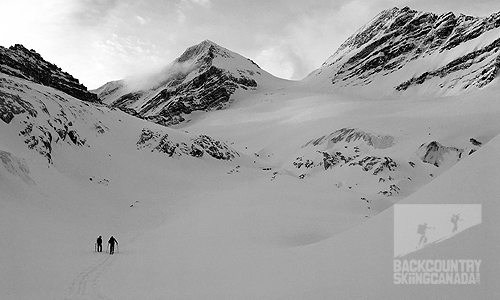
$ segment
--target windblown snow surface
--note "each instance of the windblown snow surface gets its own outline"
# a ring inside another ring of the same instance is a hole
[[[496,299],[500,293],[499,197],[500,193],[500,104],[498,79],[486,87],[448,96],[410,94],[372,99],[330,92],[312,93],[308,85],[300,82],[275,90],[270,88],[251,93],[224,110],[196,114],[191,122],[171,128],[162,127],[97,104],[88,104],[56,90],[1,73],[0,91],[6,104],[18,103],[12,117],[0,122],[0,294],[2,299]],[[399,285],[393,282],[394,238],[394,203],[403,204],[482,204],[482,223],[408,255],[412,259],[482,259],[479,284]],[[218,148],[233,154],[232,159],[216,159],[206,150],[204,156],[188,155],[202,135],[210,136]],[[113,234],[119,242],[117,255],[94,252],[94,241],[101,234],[105,241]],[[440,166],[423,162],[418,150],[437,144],[443,145],[434,157]],[[175,144],[186,145],[170,151]]]

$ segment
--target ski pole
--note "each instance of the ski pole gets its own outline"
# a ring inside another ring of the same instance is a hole
[[[97,244],[95,243],[94,251],[97,252]]]
[[[109,243],[107,244],[106,253],[108,253]]]
[[[117,249],[117,253],[119,253],[119,248],[117,243],[116,245]]]

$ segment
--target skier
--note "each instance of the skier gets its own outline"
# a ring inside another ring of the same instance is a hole
[[[117,246],[118,244],[118,243],[116,239],[112,236],[111,236],[108,242],[108,243],[110,247],[110,255],[114,254],[114,248],[115,242]]]
[[[102,252],[102,236],[99,236],[97,239],[97,243],[96,241],[97,247],[97,252]]]
[[[453,222],[454,227],[452,231],[452,233],[455,233],[458,229],[458,221],[464,221],[460,218],[460,214],[453,214],[451,220],[452,224]]]
[[[419,242],[419,245],[417,246],[418,248],[421,244],[425,245],[427,243],[426,230],[429,229],[435,229],[432,227],[427,226],[427,224],[426,222],[423,224],[418,225],[418,228],[417,233],[421,235]]]

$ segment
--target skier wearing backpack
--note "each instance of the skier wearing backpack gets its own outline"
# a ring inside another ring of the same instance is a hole
[[[432,227],[427,226],[427,223],[425,223],[423,224],[418,225],[418,228],[417,233],[422,235],[421,236],[419,242],[419,247],[422,243],[425,245],[427,241],[426,232],[427,229],[435,229]]]
[[[455,233],[458,229],[458,221],[464,221],[460,218],[460,214],[453,214],[451,220],[452,224],[453,222],[454,227],[452,231],[452,233]]]
[[[97,239],[97,243],[96,241],[97,247],[97,252],[102,252],[102,236],[99,236]]]
[[[109,253],[110,255],[114,254],[114,250],[115,242],[117,246],[118,244],[118,243],[116,239],[112,236],[111,236],[108,242],[110,249],[110,253]]]

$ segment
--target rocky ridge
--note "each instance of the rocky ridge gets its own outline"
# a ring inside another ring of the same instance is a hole
[[[170,158],[174,156],[179,157],[185,155],[200,158],[207,154],[213,158],[220,160],[225,160],[230,161],[237,157],[241,157],[239,153],[231,148],[223,142],[214,139],[206,135],[200,135],[185,141],[178,141],[169,136],[169,134],[156,131],[146,128],[144,128],[137,143],[137,148],[140,149],[148,148],[153,152],[157,151],[158,152],[167,154]]]
[[[393,77],[400,82],[386,87],[398,91],[404,91],[410,87],[428,82],[432,79],[438,80],[439,88],[447,90],[458,87],[461,91],[471,86],[484,87],[497,77],[500,69],[500,37],[489,37],[485,45],[481,44],[477,38],[500,27],[500,13],[495,13],[488,17],[476,17],[461,15],[457,16],[451,12],[440,15],[413,10],[407,7],[401,9],[394,8],[383,11],[343,43],[335,53],[317,70],[308,76],[307,81],[314,81],[325,77],[332,85],[340,88],[345,87],[361,87],[371,84],[375,79],[395,73],[398,77]],[[441,55],[442,64],[438,66],[428,65],[429,70],[416,75],[410,75],[400,71],[413,61],[419,61],[424,65],[428,63],[425,57]],[[474,40],[478,43],[474,50],[459,55],[450,60],[444,56],[452,50]]]
[[[63,71],[56,65],[46,61],[34,50],[29,50],[22,45],[17,44],[8,48],[0,47],[0,72],[17,77],[32,81],[43,85],[52,87],[81,100],[91,102],[99,102],[97,95],[88,91],[87,88],[71,75]]]

